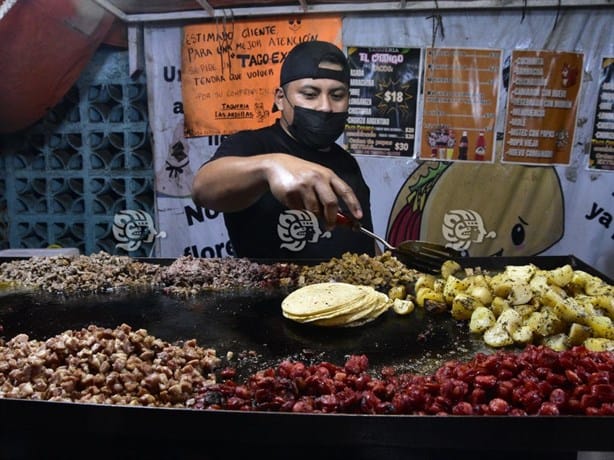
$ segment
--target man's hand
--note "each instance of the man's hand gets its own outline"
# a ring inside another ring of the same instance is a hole
[[[334,227],[339,206],[339,198],[343,200],[354,219],[360,220],[363,216],[362,210],[358,199],[349,185],[338,176],[329,168],[285,154],[269,154],[263,156],[263,170],[271,192],[282,204],[292,209],[306,209],[323,218],[328,228]]]

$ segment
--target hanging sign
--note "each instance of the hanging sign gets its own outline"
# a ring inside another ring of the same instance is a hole
[[[557,164],[566,165],[570,163],[575,129],[579,90],[581,85],[583,58],[582,53],[547,51],[514,50],[511,57],[510,81],[504,135],[503,162],[531,164]]]
[[[597,107],[594,124],[589,163],[589,169],[614,171],[614,58],[609,57],[602,60],[602,69],[599,81],[599,93]]]
[[[420,49],[400,48],[372,48],[348,47],[348,57],[351,73],[349,115],[345,133],[347,148],[350,153],[359,154],[402,156],[413,156],[414,148],[417,96],[420,68]]]
[[[494,158],[495,128],[498,100],[502,51],[487,49],[427,48],[425,57],[423,117],[420,148],[416,155],[422,159],[433,159],[451,161],[473,161],[492,162]]]
[[[279,72],[286,55],[294,46],[304,41],[319,40],[332,42],[341,48],[341,19],[337,17],[304,18],[299,19],[277,18],[237,21],[232,20],[185,26],[183,30],[182,57],[182,94],[184,109],[186,137],[228,134],[247,129],[257,129],[271,124],[273,120],[272,110],[275,89],[279,86]]]

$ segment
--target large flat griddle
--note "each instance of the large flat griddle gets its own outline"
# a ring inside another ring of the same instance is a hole
[[[480,458],[486,451],[495,458],[527,458],[532,451],[540,458],[566,459],[565,454],[580,450],[614,450],[614,417],[464,417],[289,414],[144,408],[0,399],[0,458],[9,458],[22,451],[30,458],[56,447],[64,455],[60,441],[68,435],[75,446],[98,445],[96,450],[89,449],[90,456],[107,456],[114,445],[125,445],[139,453],[161,458],[238,458],[228,453],[254,454],[260,452],[270,458],[332,458]],[[448,359],[467,360],[479,352],[491,352],[480,339],[469,334],[467,323],[454,321],[448,314],[438,315],[418,310],[405,317],[390,311],[370,324],[355,328],[323,328],[295,323],[282,317],[280,304],[286,292],[239,290],[203,294],[195,298],[183,299],[156,292],[133,294],[120,293],[68,298],[24,292],[0,295],[0,323],[7,338],[25,332],[33,339],[44,339],[69,329],[80,329],[91,324],[113,328],[124,323],[171,342],[195,338],[200,346],[214,348],[225,364],[236,367],[240,377],[277,364],[284,359],[297,359],[307,362],[329,361],[342,365],[349,354],[367,354],[374,374],[384,366],[392,366],[401,371],[428,373]],[[505,265],[531,262],[547,270],[570,262],[574,268],[599,274],[574,257],[536,257],[528,259],[466,259],[462,265],[500,270]],[[30,439],[42,439],[46,450],[39,452]],[[226,352],[233,352],[233,359],[226,360]]]
[[[4,328],[4,336],[8,338],[24,332],[32,339],[45,339],[69,329],[81,329],[91,324],[113,328],[125,322],[134,329],[144,328],[151,334],[169,342],[195,338],[200,346],[214,348],[226,365],[236,367],[239,372],[245,374],[277,364],[284,359],[298,359],[306,361],[329,361],[342,365],[349,354],[367,354],[374,371],[385,365],[418,372],[427,372],[443,360],[473,356],[477,350],[487,350],[480,339],[470,334],[466,323],[456,322],[447,314],[430,314],[419,308],[413,314],[401,316],[389,311],[369,324],[352,328],[326,328],[296,323],[282,317],[281,304],[285,294],[281,292],[247,291],[227,291],[204,294],[195,298],[183,299],[159,293],[143,293],[136,295],[113,294],[64,299],[52,296],[27,293],[7,295],[0,298],[0,323]],[[228,352],[234,353],[232,359],[225,359]]]

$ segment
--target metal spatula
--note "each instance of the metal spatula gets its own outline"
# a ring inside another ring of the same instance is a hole
[[[351,227],[354,231],[359,231],[367,235],[381,243],[384,247],[392,253],[407,266],[426,273],[440,274],[441,266],[445,260],[458,258],[463,255],[455,250],[438,244],[422,241],[405,241],[401,243],[396,247],[389,243],[385,239],[363,227],[359,222],[351,217],[341,212],[337,212],[336,224]]]

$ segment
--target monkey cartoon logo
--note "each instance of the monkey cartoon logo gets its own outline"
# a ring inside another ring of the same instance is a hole
[[[329,231],[322,232],[316,215],[310,211],[298,210],[288,210],[280,215],[277,228],[279,238],[283,242],[280,247],[293,251],[300,251],[309,243],[317,243],[319,239],[332,237]]]
[[[300,18],[293,18],[288,21],[289,26],[290,30],[294,31],[294,32],[298,31],[301,27],[301,22],[302,22]]]
[[[255,105],[255,110],[256,118],[258,122],[263,122],[267,120],[269,116],[270,112],[269,110],[265,109],[264,104],[261,102],[256,102]]]
[[[414,171],[401,188],[393,205],[387,229],[388,240],[395,246],[406,240],[425,240],[445,245],[463,252],[469,256],[532,256],[546,250],[562,238],[564,227],[564,211],[563,194],[557,174],[553,167],[535,167],[495,163],[485,165],[457,163],[425,162]]]

